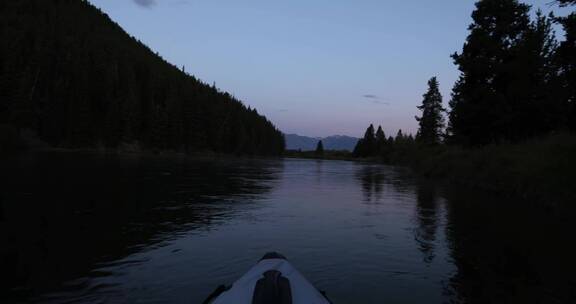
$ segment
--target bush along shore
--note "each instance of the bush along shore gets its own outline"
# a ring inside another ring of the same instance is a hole
[[[520,198],[559,210],[563,210],[576,200],[576,136],[565,134],[557,134],[546,137],[532,140],[523,143],[490,145],[477,148],[465,148],[454,146],[440,145],[434,146],[414,144],[397,147],[381,157],[368,158],[389,164],[406,166],[412,169],[419,176],[447,182],[455,185],[484,190],[507,196]]]

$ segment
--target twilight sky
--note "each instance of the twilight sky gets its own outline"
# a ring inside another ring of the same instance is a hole
[[[370,122],[382,126],[387,134],[396,133],[398,129],[415,133],[417,124],[414,118],[430,77],[438,76],[446,105],[451,88],[459,74],[449,55],[462,49],[475,0],[412,1],[370,0],[293,0],[289,1],[245,0],[89,0],[100,8],[129,33],[139,39],[170,62],[178,66],[185,66],[187,72],[234,95],[245,103],[256,108],[284,132],[312,136],[325,136],[339,134],[360,137]],[[549,5],[552,0],[529,0],[524,2],[548,12],[556,8]]]

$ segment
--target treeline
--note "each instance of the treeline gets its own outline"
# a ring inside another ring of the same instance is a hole
[[[104,13],[84,0],[19,0],[15,1],[0,1],[0,126],[4,133],[11,129],[18,133],[27,132],[55,147],[101,147],[115,149],[125,147],[141,150],[206,151],[242,154],[279,155],[284,149],[284,136],[274,125],[254,109],[245,106],[233,96],[201,81],[170,64],[143,44],[126,33]]]
[[[535,138],[557,133],[576,132],[576,11],[565,17],[545,16],[538,10],[533,21],[530,17],[530,6],[514,0],[479,0],[472,15],[473,22],[469,27],[469,34],[460,54],[456,53],[451,56],[460,71],[460,76],[453,88],[448,110],[444,109],[438,83],[435,77],[428,82],[428,89],[419,108],[422,116],[418,117],[419,129],[414,140],[403,141],[403,145],[396,144],[396,140],[386,139],[380,128],[374,135],[374,128],[370,126],[354,151],[356,157],[388,157],[393,150],[401,150],[408,145],[425,146],[437,146],[446,144],[467,147],[477,147],[495,144],[520,143]],[[565,32],[564,41],[556,41],[552,27],[554,23],[561,24]],[[558,0],[557,4],[563,6],[576,5],[576,0]]]
[[[538,10],[534,21],[529,18],[530,6],[514,0],[483,0],[478,2],[472,16],[474,21],[469,28],[470,32],[460,54],[456,53],[451,56],[461,72],[458,82],[454,85],[450,102],[449,123],[445,139],[450,143],[472,146],[478,146],[511,142],[522,142],[534,137],[562,130],[576,131],[576,12],[564,18],[544,15]],[[556,41],[552,28],[553,21],[563,25],[565,32],[565,39],[560,43]],[[557,2],[567,5],[576,1],[561,0]]]
[[[412,134],[406,135],[400,129],[395,136],[386,136],[380,125],[375,132],[373,124],[371,124],[367,129],[363,137],[358,142],[352,154],[355,157],[367,158],[368,157],[379,157],[388,160],[392,159],[395,154],[399,153],[408,147],[413,146],[415,142],[415,138]]]

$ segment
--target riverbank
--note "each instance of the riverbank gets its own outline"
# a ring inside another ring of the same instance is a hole
[[[576,201],[576,135],[558,134],[549,137],[536,139],[520,144],[508,144],[492,145],[480,148],[466,148],[442,145],[434,146],[425,146],[414,144],[397,146],[384,157],[354,158],[350,152],[342,151],[325,151],[323,155],[318,155],[313,151],[286,151],[284,156],[290,158],[320,159],[377,162],[410,168],[417,176],[459,186],[487,191],[508,197],[525,199],[550,209],[560,211],[574,208],[571,203]]]
[[[171,157],[190,157],[200,159],[235,158],[243,157],[272,158],[279,157],[279,155],[265,155],[217,152],[205,148],[192,150],[176,149],[163,149],[143,146],[142,144],[136,141],[119,143],[116,147],[109,147],[100,142],[85,146],[64,145],[54,146],[40,139],[35,132],[29,129],[25,129],[19,130],[13,126],[5,124],[0,124],[0,155],[14,155],[39,152],[86,153],[92,153],[116,155],[154,156]]]
[[[536,139],[520,144],[503,144],[469,149],[447,146],[425,147],[416,145],[404,147],[393,152],[384,162],[391,164],[410,167],[416,174],[428,178],[437,179],[461,186],[476,188],[512,197],[517,197],[540,203],[553,208],[560,207],[564,210],[576,201],[576,136],[563,134],[559,134],[545,138]]]

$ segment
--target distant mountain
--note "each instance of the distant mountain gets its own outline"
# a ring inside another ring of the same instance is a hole
[[[322,139],[323,143],[325,149],[330,150],[345,150],[352,151],[356,145],[359,139],[354,137],[347,136],[341,135],[333,135],[335,136],[330,136]]]
[[[303,136],[295,134],[285,134],[286,149],[291,150],[299,150],[306,151],[315,150],[317,144],[319,140],[323,141],[324,148],[327,150],[345,150],[352,151],[354,148],[358,140],[358,138],[348,136],[338,135],[331,136],[323,138],[317,137],[311,137]]]
[[[304,151],[309,150],[314,150],[320,138],[316,138],[304,136],[302,136],[295,134],[285,134],[286,149],[291,150],[299,150],[299,149]]]

